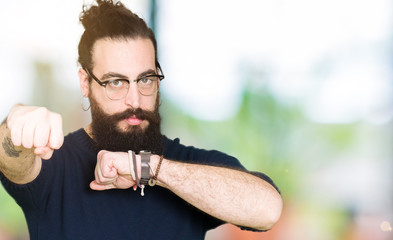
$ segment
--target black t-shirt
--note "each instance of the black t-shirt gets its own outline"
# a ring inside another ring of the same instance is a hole
[[[0,171],[0,179],[7,191],[22,208],[26,218],[31,240],[46,239],[70,239],[74,240],[83,239],[142,239],[204,239],[206,231],[221,225],[222,221],[208,215],[192,206],[168,190],[158,186],[145,188],[145,196],[141,196],[139,190],[135,192],[131,189],[115,189],[103,191],[93,191],[89,186],[94,177],[97,153],[90,138],[82,128],[65,137],[64,145],[55,152],[50,160],[43,160],[41,172],[33,182],[24,185],[12,184]],[[237,159],[215,150],[209,151],[180,144],[178,139],[171,140],[163,135],[164,147],[164,157],[176,161],[223,166],[245,170]],[[271,180],[263,174],[258,175],[263,178],[274,186]]]

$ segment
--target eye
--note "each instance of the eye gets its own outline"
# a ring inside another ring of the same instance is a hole
[[[126,80],[116,79],[114,80],[112,80],[108,81],[108,83],[109,87],[114,88],[119,88],[127,86],[128,82]]]
[[[139,80],[139,84],[144,85],[148,85],[152,82],[154,77],[150,76],[143,78]]]

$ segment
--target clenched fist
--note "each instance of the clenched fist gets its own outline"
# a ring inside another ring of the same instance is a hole
[[[104,190],[116,188],[122,189],[126,189],[131,187],[136,184],[136,180],[132,178],[130,170],[130,162],[128,158],[128,153],[124,152],[110,152],[105,150],[101,150],[97,155],[97,162],[95,170],[95,180],[90,183],[90,188],[94,190]],[[140,158],[141,157],[137,156],[137,168],[140,176]]]
[[[44,159],[50,159],[54,150],[60,148],[64,142],[64,138],[62,126],[62,118],[59,114],[52,112],[45,108],[41,107],[17,105],[11,109],[11,111],[7,119],[7,125],[11,133],[11,140],[15,146],[22,146],[27,149],[34,148],[34,154]]]

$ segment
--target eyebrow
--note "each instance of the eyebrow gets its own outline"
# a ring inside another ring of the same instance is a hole
[[[126,79],[128,80],[129,78],[125,75],[119,73],[113,72],[110,72],[106,73],[102,76],[101,81],[103,81],[107,80],[111,78],[117,78]],[[158,74],[153,69],[149,69],[139,74],[136,79],[138,79],[148,75],[153,75]]]

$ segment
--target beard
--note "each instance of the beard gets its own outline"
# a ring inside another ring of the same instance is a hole
[[[128,109],[123,112],[110,115],[105,113],[101,108],[96,100],[91,96],[89,98],[91,106],[92,124],[91,123],[93,141],[95,141],[99,150],[118,151],[126,152],[126,151],[131,150],[138,153],[142,150],[148,151],[158,155],[163,155],[163,139],[160,128],[161,119],[158,108],[159,104],[159,95],[158,93],[154,111],[141,110],[141,108],[133,109]],[[143,129],[140,125],[129,125],[124,129],[120,129],[119,122],[131,117],[133,116],[142,120],[148,121],[149,124]]]

